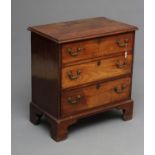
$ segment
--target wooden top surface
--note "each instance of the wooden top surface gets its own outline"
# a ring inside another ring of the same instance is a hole
[[[78,20],[63,22],[50,24],[37,26],[33,26],[28,28],[31,32],[34,32],[54,41],[58,42],[59,43],[65,43],[67,42],[80,40],[93,38],[96,37],[106,36],[108,35],[121,33],[126,32],[134,31],[138,28],[137,27],[123,23],[119,22],[103,17],[98,17],[94,18],[91,18]]]

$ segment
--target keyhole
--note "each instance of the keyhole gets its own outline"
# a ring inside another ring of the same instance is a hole
[[[100,66],[101,65],[101,61],[99,59],[97,62],[97,66]]]
[[[98,84],[100,83],[96,84],[96,89],[99,89],[100,88],[100,84]]]

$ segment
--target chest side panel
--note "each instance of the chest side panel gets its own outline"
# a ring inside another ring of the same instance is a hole
[[[59,117],[59,68],[59,53],[58,51],[59,49],[57,44],[53,42],[34,33],[31,33],[31,42],[32,50],[31,48],[32,54],[32,101],[45,111],[56,117]]]

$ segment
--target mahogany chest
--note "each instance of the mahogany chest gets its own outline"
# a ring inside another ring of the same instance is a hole
[[[97,114],[114,108],[122,110],[123,120],[129,120],[132,118],[133,110],[133,101],[131,98],[132,76],[133,67],[134,45],[135,31],[137,27],[102,17],[95,18],[92,18],[72,21],[36,26],[27,28],[31,31],[31,42],[32,64],[32,101],[30,104],[30,121],[34,124],[39,124],[42,116],[44,115],[51,127],[51,136],[54,140],[59,141],[67,137],[68,127],[74,123],[79,119]]]

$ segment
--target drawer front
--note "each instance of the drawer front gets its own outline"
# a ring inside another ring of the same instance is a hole
[[[126,33],[128,34],[123,34],[111,36],[95,39],[94,39],[87,41],[79,41],[81,42],[70,43],[62,45],[62,63],[65,64],[77,61],[94,58],[94,57],[98,57],[106,55],[113,54],[125,51],[125,50],[130,51],[132,50],[133,46],[133,33]]]
[[[99,48],[97,39],[93,39],[93,40],[77,42],[74,43],[64,44],[62,48],[62,63],[68,63],[81,60],[87,59],[95,57],[97,57],[98,51],[99,51],[98,47]]]
[[[99,45],[99,55],[107,55],[116,53],[126,51],[131,51],[133,48],[133,41],[134,37],[133,33],[129,33],[125,34],[118,35],[107,37],[101,38]]]
[[[126,74],[131,73],[132,59],[132,54],[128,55],[126,59],[124,55],[111,58],[107,59],[101,59],[87,63],[81,64],[63,68],[62,71],[62,89],[64,89],[75,86],[91,82],[105,79],[117,76]]]
[[[120,79],[104,83],[97,83],[93,85],[77,89],[70,91],[66,91],[62,93],[61,106],[61,114],[63,117],[78,113],[79,112],[104,105],[110,103],[127,99],[129,98],[130,90],[130,83],[131,81],[129,77],[125,78]]]

